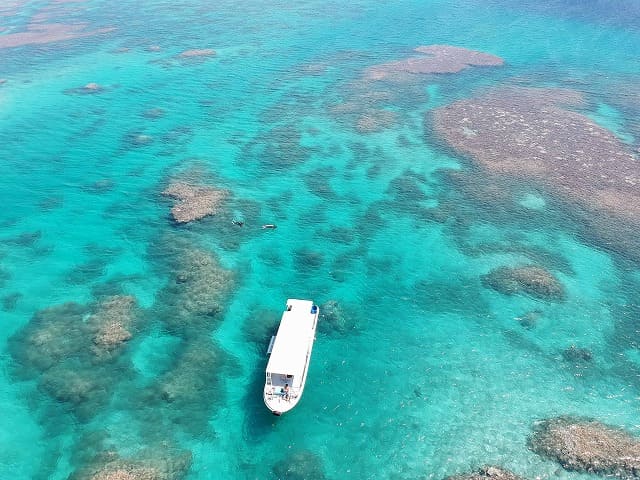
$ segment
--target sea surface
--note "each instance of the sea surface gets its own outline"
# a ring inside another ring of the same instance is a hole
[[[492,176],[434,129],[431,112],[502,86],[577,92],[585,101],[573,109],[616,137],[620,148],[639,160],[640,134],[640,10],[637,0],[574,1],[458,0],[247,1],[161,0],[8,0],[0,11],[0,479],[91,478],[93,468],[113,459],[156,465],[168,479],[439,479],[490,464],[529,478],[587,479],[528,449],[528,439],[537,421],[562,415],[584,416],[640,434],[640,264],[632,245],[606,241],[585,229],[585,211],[538,181]],[[262,404],[266,348],[288,298],[312,299],[323,309],[304,396],[294,411],[277,419]],[[503,65],[469,66],[454,73],[395,72],[398,78],[373,80],[369,69],[417,56],[416,46],[449,45],[499,56]],[[174,200],[161,193],[175,180],[225,190],[226,196],[214,215],[180,225],[170,216]],[[485,276],[494,270],[534,264],[547,270],[564,290],[561,298],[493,288]],[[126,320],[123,343],[102,351],[92,322]],[[117,299],[126,299],[123,313],[98,313]]]

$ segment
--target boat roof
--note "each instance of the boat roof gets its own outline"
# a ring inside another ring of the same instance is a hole
[[[287,309],[283,314],[266,370],[273,374],[279,374],[292,375],[298,379],[303,375],[310,343],[314,340],[315,333],[314,328],[314,316],[311,312],[313,301],[290,299],[287,302]]]

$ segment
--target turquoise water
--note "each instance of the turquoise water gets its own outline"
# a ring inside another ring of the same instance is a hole
[[[640,14],[635,3],[602,1],[586,7],[567,0],[540,1],[535,7],[512,1],[203,2],[198,1],[88,2],[25,1],[0,12],[0,37],[24,30],[37,14],[47,13],[50,23],[86,23],[86,31],[114,28],[104,33],[69,40],[0,49],[0,195],[0,299],[2,310],[0,389],[0,478],[65,479],[107,450],[129,459],[151,450],[157,457],[191,451],[192,464],[185,478],[322,478],[437,479],[493,463],[530,478],[579,478],[529,451],[525,443],[534,420],[556,415],[581,414],[637,432],[640,427],[640,357],[637,333],[640,266],[613,249],[585,239],[573,213],[538,187],[521,183],[510,194],[478,202],[472,165],[445,146],[423,119],[427,112],[495,85],[554,86],[580,91],[588,98],[582,111],[637,153],[640,135]],[[261,396],[266,345],[286,298],[311,298],[320,305],[336,300],[345,314],[344,324],[321,323],[304,399],[291,414],[275,419],[264,407]],[[406,84],[365,82],[366,68],[412,55],[413,47],[445,43],[491,53],[506,60],[503,67],[471,68],[456,74],[426,75]],[[115,293],[135,296],[139,309],[133,334],[116,362],[91,362],[82,346],[93,341],[78,334],[100,300]],[[206,320],[176,313],[180,300],[175,284],[186,250],[204,251],[233,277],[221,293],[223,309]],[[524,295],[506,296],[484,286],[480,278],[494,267],[541,263],[559,279],[566,291],[565,302],[549,302]],[[218,215],[180,227],[170,220],[171,201],[160,194],[170,181],[183,175],[231,192]],[[73,380],[67,369],[35,370],[25,359],[39,363],[61,349],[56,361],[99,385],[80,398],[55,396]],[[29,325],[60,326],[38,349],[23,341]],[[370,107],[386,111],[386,122],[372,131],[359,130],[357,121]],[[572,345],[590,349],[594,359],[587,367],[567,361],[561,352]],[[181,51],[214,48],[216,56],[182,58]],[[176,378],[181,382],[177,400],[169,402],[163,392]],[[291,464],[307,472],[300,476],[283,473]],[[95,94],[81,88],[93,81],[103,87]],[[75,301],[79,314],[59,305]],[[230,224],[235,217],[246,221],[242,229]],[[277,223],[277,230],[261,230],[264,223]],[[534,325],[520,321],[533,311]]]

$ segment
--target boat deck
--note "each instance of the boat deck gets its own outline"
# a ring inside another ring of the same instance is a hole
[[[283,314],[277,334],[272,340],[268,348],[270,356],[266,371],[266,379],[263,393],[265,404],[274,414],[279,415],[292,409],[298,402],[304,390],[308,366],[315,337],[315,332],[319,311],[317,306],[311,301],[306,300],[288,299],[286,309]],[[284,392],[284,385],[288,385],[288,393]]]

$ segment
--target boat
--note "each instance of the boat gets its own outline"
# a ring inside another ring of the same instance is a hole
[[[309,300],[288,299],[276,335],[272,337],[267,350],[269,357],[266,369],[266,375],[263,396],[265,405],[274,414],[279,416],[293,409],[299,402],[304,391],[315,335],[319,313],[319,307]]]

